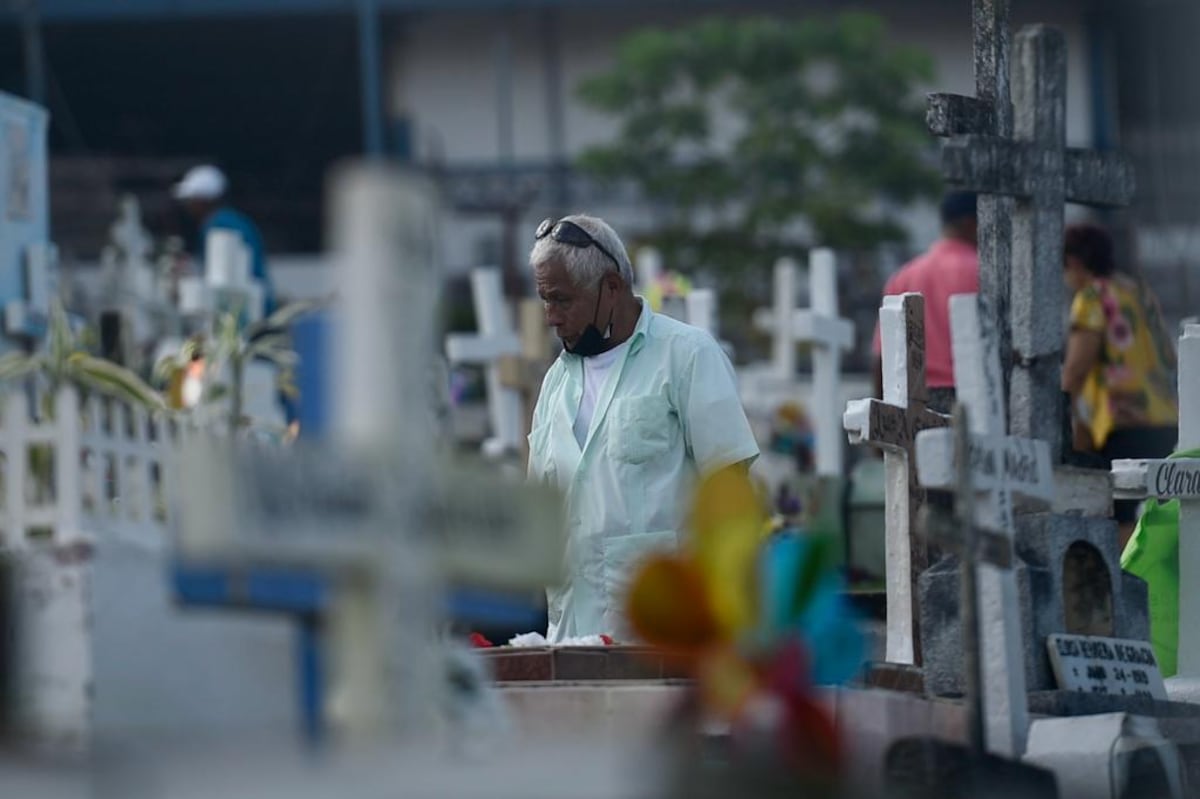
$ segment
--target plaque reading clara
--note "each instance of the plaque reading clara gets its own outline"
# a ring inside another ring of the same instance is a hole
[[[1101,637],[1061,634],[1053,634],[1046,637],[1049,654],[1058,685],[1062,690],[1120,696],[1140,696],[1161,700],[1167,700],[1164,682],[1152,646],[1148,642]]]

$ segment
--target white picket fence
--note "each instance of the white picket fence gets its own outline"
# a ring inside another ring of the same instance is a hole
[[[286,673],[292,668],[293,632],[286,619],[226,614],[197,614],[177,605],[170,582],[172,522],[177,518],[180,454],[198,428],[106,397],[82,398],[74,387],[60,389],[49,412],[45,396],[16,389],[0,395],[0,543],[16,565],[15,610],[19,623],[16,662],[15,725],[23,740],[53,747],[86,750],[100,737],[137,733],[151,735],[176,729],[228,729],[239,725],[290,724],[295,714],[288,680],[266,686],[245,675]]]
[[[23,550],[36,541],[64,545],[110,537],[158,548],[166,544],[175,487],[169,477],[181,434],[179,423],[111,398],[91,395],[82,401],[76,388],[68,386],[60,389],[49,410],[44,392],[10,391],[0,397],[0,537],[6,549]]]

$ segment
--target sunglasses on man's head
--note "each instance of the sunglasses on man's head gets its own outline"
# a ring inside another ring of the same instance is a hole
[[[535,239],[540,240],[548,236],[561,243],[580,248],[594,246],[614,263],[620,272],[620,265],[615,257],[583,228],[567,219],[557,221],[551,218],[547,218],[540,223],[535,234]]]

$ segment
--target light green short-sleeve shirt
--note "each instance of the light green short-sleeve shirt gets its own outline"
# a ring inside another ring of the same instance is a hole
[[[581,448],[572,430],[583,392],[583,359],[564,352],[546,373],[536,407],[530,437],[529,477],[558,485],[566,494],[569,527],[564,585],[549,589],[549,640],[604,633],[628,640],[622,609],[623,594],[638,560],[649,552],[676,547],[692,489],[699,474],[755,458],[760,453],[738,396],[736,377],[727,357],[709,333],[651,311],[643,299],[642,312],[621,363],[612,369],[600,394],[585,444]]]

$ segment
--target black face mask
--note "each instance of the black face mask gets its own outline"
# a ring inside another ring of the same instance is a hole
[[[596,326],[596,317],[598,313],[604,282],[602,278],[598,287],[597,301],[593,316],[593,321],[586,326],[573,347],[567,347],[564,342],[564,349],[573,354],[582,357],[592,357],[607,350],[608,340],[611,336],[612,318],[615,311],[615,305],[610,311],[610,315],[603,334]]]

